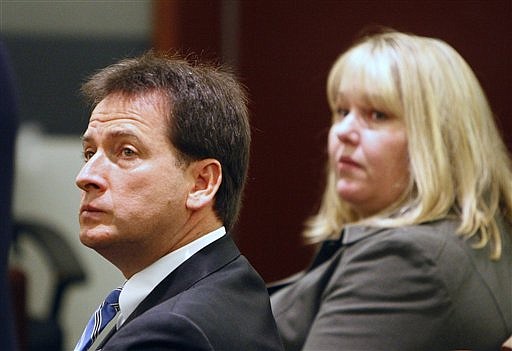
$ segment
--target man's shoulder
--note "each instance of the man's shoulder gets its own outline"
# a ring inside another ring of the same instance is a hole
[[[261,295],[264,300],[268,299],[264,282],[245,257],[241,255],[214,270],[204,275],[193,284],[174,296],[167,302],[178,308],[190,311],[190,309],[199,308],[218,305],[224,308],[231,308],[243,303],[247,300],[252,300],[257,296]],[[183,270],[180,274],[186,274]]]
[[[129,334],[135,330],[152,335],[166,330],[170,333],[179,330],[182,335],[189,335],[188,339],[195,338],[203,344],[207,343],[213,345],[212,349],[225,349],[229,346],[234,349],[255,350],[267,348],[255,348],[251,346],[263,342],[275,345],[271,350],[279,350],[279,340],[270,308],[269,298],[262,280],[243,256],[239,256],[217,269],[205,275],[190,286],[177,293],[171,293],[160,298],[153,306],[142,313],[125,326],[119,330]],[[171,342],[184,343],[189,341],[170,335]],[[267,337],[267,341],[259,340]],[[179,274],[186,274],[185,270]],[[169,281],[161,284],[170,284]]]

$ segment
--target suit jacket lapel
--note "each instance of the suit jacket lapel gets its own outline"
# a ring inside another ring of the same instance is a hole
[[[101,341],[96,349],[97,351],[101,351],[103,348],[105,344],[112,336],[117,330],[116,326],[114,325],[108,332],[105,336]]]
[[[121,328],[135,318],[154,306],[176,295],[189,288],[197,282],[207,276],[216,271],[241,255],[233,240],[227,234],[199,251],[173,271],[165,278],[157,286],[139,305],[123,324]]]
[[[226,235],[200,250],[172,272],[158,284],[155,288],[139,305],[135,310],[127,319],[119,329],[122,328],[135,318],[156,305],[174,296],[187,289],[203,278],[218,270],[241,255],[240,252],[230,236]],[[113,336],[118,329],[114,327],[104,338],[99,345],[97,350],[101,350],[109,339]]]

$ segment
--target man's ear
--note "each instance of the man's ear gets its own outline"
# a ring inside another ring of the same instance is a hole
[[[190,172],[193,177],[194,185],[188,195],[186,203],[187,208],[193,210],[197,210],[205,206],[210,203],[213,203],[216,194],[222,182],[222,168],[220,162],[215,159],[202,159],[204,160],[194,161],[190,166]]]

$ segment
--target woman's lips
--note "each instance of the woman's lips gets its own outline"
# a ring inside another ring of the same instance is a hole
[[[360,169],[362,167],[359,163],[355,161],[351,158],[349,157],[343,156],[339,158],[338,163],[338,169],[341,170],[348,170],[356,168]]]

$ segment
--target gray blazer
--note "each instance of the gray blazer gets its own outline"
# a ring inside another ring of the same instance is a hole
[[[98,348],[106,351],[115,350],[160,351],[164,350],[185,351],[213,350],[220,351],[246,350],[251,351],[278,351],[283,350],[271,312],[269,298],[263,281],[240,252],[230,237],[227,235],[207,246],[191,257],[168,276],[147,296],[119,329],[107,336]]]
[[[333,255],[323,255],[336,243],[326,241],[312,267],[297,280],[273,293],[271,298],[272,309],[286,350],[309,350],[313,351],[342,350],[428,351],[462,349],[481,350],[499,350],[500,345],[512,334],[512,254],[510,225],[501,225],[503,236],[503,252],[500,261],[490,261],[488,249],[472,249],[468,241],[462,239],[455,234],[457,222],[449,219],[421,225],[389,229],[354,226],[345,228],[341,243],[333,249]]]

